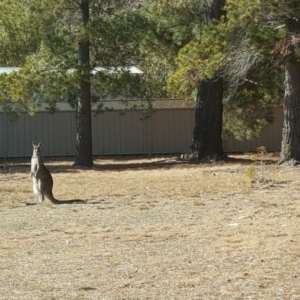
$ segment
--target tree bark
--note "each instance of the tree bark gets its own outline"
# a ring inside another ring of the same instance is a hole
[[[89,40],[86,36],[79,44],[79,63],[82,69],[82,73],[80,81],[80,91],[78,100],[77,115],[77,131],[76,142],[75,165],[78,166],[91,167],[93,166],[92,143],[92,136],[91,113],[90,85],[90,70],[89,47]],[[87,26],[89,19],[89,0],[82,0],[80,5],[82,14],[83,24],[85,26]]]
[[[294,52],[298,47],[300,43],[295,43],[294,36],[299,35],[300,29],[300,25],[297,19],[289,16],[285,19],[285,24],[290,40],[289,49],[293,50],[293,54],[286,58],[285,75],[285,84],[284,105],[283,109],[284,117],[284,121],[282,135],[281,151],[279,161],[281,163],[292,161],[294,163],[300,161],[300,84],[300,61],[294,57]]]
[[[283,113],[284,111],[284,121],[282,135],[281,151],[280,156],[279,163],[287,162],[291,160],[300,161],[300,95],[300,62],[295,62],[291,63],[287,63],[285,71],[285,91]]]
[[[196,108],[195,115],[195,126],[193,132],[193,138],[191,148],[193,158],[200,159],[218,159],[223,156],[222,135],[223,111],[223,79],[216,76],[214,78],[205,80],[199,83],[198,87]],[[204,23],[207,27],[213,19],[220,19],[224,12],[222,10],[226,0],[215,0],[210,4],[206,3],[204,15]]]
[[[199,159],[218,159],[223,155],[222,138],[222,122],[223,106],[222,102],[223,96],[223,80],[219,78],[203,81],[198,85],[197,101],[195,115],[195,125],[193,133],[193,141],[192,148],[194,156]]]

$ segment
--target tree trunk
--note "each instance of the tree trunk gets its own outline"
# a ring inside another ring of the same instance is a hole
[[[300,62],[292,62],[286,64],[285,77],[285,87],[284,106],[283,110],[284,114],[284,121],[282,135],[281,151],[280,156],[279,163],[286,162],[292,160],[300,161],[300,95]]]
[[[296,59],[292,56],[286,58],[285,75],[285,83],[284,106],[283,110],[284,114],[284,121],[282,134],[281,151],[279,161],[279,163],[300,161],[300,90],[300,62]],[[295,43],[294,36],[298,36],[300,31],[300,25],[297,19],[298,18],[286,17],[285,24],[290,39],[289,50],[295,51],[298,47],[300,43]]]
[[[223,155],[222,138],[222,120],[223,106],[222,102],[223,96],[223,81],[221,78],[217,78],[201,82],[198,87],[197,98],[197,102],[195,116],[195,125],[193,133],[193,143],[191,147],[194,157],[198,159],[218,159]]]
[[[79,44],[79,63],[83,71],[81,76],[80,83],[80,94],[78,99],[77,118],[77,130],[76,143],[75,164],[76,166],[93,167],[92,146],[92,137],[91,114],[90,84],[89,40],[86,36]],[[89,0],[81,0],[81,4],[80,4],[84,26],[88,25],[89,17]]]
[[[223,80],[215,75],[215,78],[205,80],[199,83],[198,87],[195,117],[195,126],[193,132],[193,138],[191,148],[193,157],[199,159],[219,159],[224,155],[222,143],[223,103],[222,104],[223,96]],[[204,18],[204,24],[208,26],[213,19],[220,19],[223,13],[222,9],[224,6],[226,0],[215,0],[210,4],[206,3]]]

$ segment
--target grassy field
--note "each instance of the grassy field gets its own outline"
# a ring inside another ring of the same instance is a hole
[[[275,165],[276,156],[269,158],[261,165],[255,166],[248,156],[231,156],[227,163],[195,164],[173,160],[171,157],[105,158],[95,160],[95,169],[89,170],[72,168],[72,160],[54,159],[45,158],[45,163],[53,174],[55,198],[65,200],[75,198],[87,200],[87,204],[52,205],[48,199],[42,204],[37,204],[37,197],[33,195],[30,176],[30,160],[9,160],[0,170],[0,299],[237,299],[300,299],[300,169]]]

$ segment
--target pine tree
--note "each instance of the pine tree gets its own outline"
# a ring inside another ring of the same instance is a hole
[[[285,34],[278,26],[278,22],[271,21],[266,11],[270,11],[270,2],[266,8],[266,2],[259,2],[227,0],[224,9],[224,13],[220,21],[215,20],[208,26],[204,26],[197,35],[179,51],[176,61],[178,67],[175,73],[169,78],[168,83],[169,90],[179,95],[191,95],[193,90],[197,90],[197,85],[199,81],[216,78],[223,78],[223,104],[224,108],[223,121],[223,138],[232,133],[239,139],[258,137],[265,125],[272,121],[271,107],[282,102],[283,94],[283,83],[282,60],[273,57],[272,50]]]
[[[197,90],[197,106],[195,115],[196,119],[193,135],[193,143],[191,147],[194,157],[201,159],[219,157],[223,155],[222,142],[222,109],[223,87],[222,78],[217,74],[213,74],[213,78],[201,78],[196,84],[192,83],[192,89],[185,89],[185,85],[180,85],[184,81],[189,81],[189,76],[194,77],[189,72],[187,65],[194,66],[201,57],[199,53],[195,54],[194,47],[202,36],[203,27],[211,25],[214,21],[221,18],[224,1],[202,1],[190,0],[188,1],[176,1],[172,2],[168,1],[143,1],[151,4],[146,17],[153,23],[157,25],[153,27],[154,43],[160,44],[160,53],[165,52],[168,64],[166,78],[169,83],[168,93],[177,96],[185,96],[190,97],[194,90]],[[177,55],[177,60],[178,70],[175,72],[174,60]],[[184,56],[181,63],[179,60]],[[160,54],[154,56],[158,58]]]
[[[77,127],[75,164],[88,167],[92,167],[91,101],[97,102],[101,106],[101,97],[117,95],[124,93],[124,97],[134,89],[138,88],[134,81],[139,81],[129,76],[126,66],[135,65],[137,61],[136,57],[137,41],[135,37],[135,30],[136,24],[132,18],[133,12],[137,7],[134,0],[99,1],[95,0],[81,0],[79,5],[78,1],[62,0],[34,0],[30,1],[20,0],[6,0],[0,2],[0,28],[1,38],[7,46],[11,42],[10,49],[13,53],[6,51],[5,47],[0,47],[0,59],[3,66],[15,64],[22,67],[18,73],[0,76],[0,105],[5,109],[13,111],[20,108],[25,109],[32,114],[38,109],[41,101],[45,101],[49,111],[54,112],[56,108],[56,102],[62,100],[68,100],[71,105],[77,109]],[[91,77],[92,71],[99,66],[111,68],[120,67],[119,71],[114,75],[108,71],[98,72]],[[95,93],[91,99],[91,86]]]
[[[239,45],[243,46],[242,41],[246,41],[246,45],[245,49],[246,53],[254,53],[255,56],[251,66],[243,66],[244,71],[246,68],[247,79],[252,75],[257,86],[250,91],[259,91],[259,96],[264,102],[269,105],[277,103],[281,103],[280,98],[283,97],[284,122],[283,126],[281,152],[279,161],[280,163],[292,160],[300,161],[300,113],[298,109],[300,102],[300,91],[298,82],[300,81],[300,62],[298,53],[300,28],[299,24],[300,18],[300,4],[298,0],[282,1],[273,0],[250,2],[227,0],[227,6],[228,12],[232,18],[243,22],[235,22],[232,28],[236,28],[239,34],[244,33],[245,38],[239,40]],[[243,24],[244,28],[239,28],[235,24]],[[242,68],[235,68],[237,75]],[[226,56],[230,59],[230,55],[227,51]],[[229,44],[231,48],[233,44],[231,40]],[[271,97],[278,100],[272,102]],[[271,85],[266,84],[269,79]],[[246,13],[245,8],[248,4]],[[259,82],[256,78],[260,78]],[[282,92],[284,89],[284,96]]]
[[[280,42],[282,42],[277,44],[285,57],[285,84],[284,107],[283,105],[284,113],[284,122],[283,126],[281,150],[279,163],[281,163],[293,160],[300,161],[300,113],[299,109],[300,105],[300,58],[298,52],[298,48],[300,44],[300,5],[299,1],[291,1],[293,2],[283,9],[287,9],[289,13],[283,16],[286,33],[286,38]]]
[[[195,126],[193,132],[193,138],[191,148],[194,157],[198,159],[220,159],[223,155],[222,139],[223,107],[223,79],[216,73],[210,78],[202,80],[198,84],[197,91],[195,119]],[[225,1],[223,0],[215,0],[210,5],[205,6],[205,14],[204,21],[206,26],[209,26],[215,19],[220,20],[223,13],[222,9],[223,9]]]
[[[84,35],[82,39],[79,42],[79,62],[82,68],[82,76],[80,79],[80,91],[78,99],[77,110],[77,131],[76,142],[75,165],[89,167],[93,167],[92,142],[92,132],[91,109],[91,95],[90,72],[90,41],[88,35]],[[82,19],[85,29],[89,26],[89,0],[81,0],[80,6],[82,15]]]

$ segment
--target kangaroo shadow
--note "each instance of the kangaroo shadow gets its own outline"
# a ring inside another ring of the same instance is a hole
[[[60,205],[78,205],[76,204],[83,205],[91,205],[104,204],[102,203],[107,201],[103,199],[99,200],[89,199],[90,200],[75,199],[71,199],[69,200],[64,200],[60,202],[62,203],[53,203],[51,204],[55,206]],[[33,202],[25,202],[25,206],[33,206],[38,205],[43,203]]]
[[[95,203],[88,203],[89,200],[75,199],[72,199],[68,200],[58,200],[54,203],[51,201],[49,202],[56,206],[57,205],[62,205],[66,204],[68,205],[77,204],[97,204]],[[33,202],[25,202],[25,205],[28,206],[32,206],[40,204],[42,204],[43,203]]]

